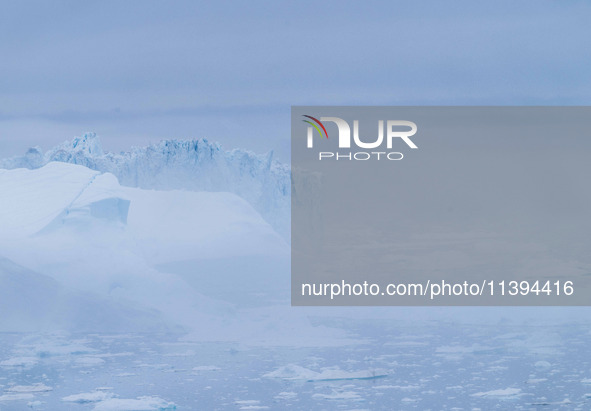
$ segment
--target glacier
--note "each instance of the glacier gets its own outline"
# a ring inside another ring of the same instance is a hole
[[[99,137],[94,133],[86,133],[44,152],[38,147],[30,148],[24,155],[0,160],[0,169],[14,169],[18,168],[37,169],[51,162],[60,162],[81,165],[93,170],[113,174],[122,185],[147,189],[166,190],[180,189],[194,191],[229,192],[237,195],[249,202],[285,239],[289,240],[290,232],[290,167],[273,159],[273,151],[265,155],[258,155],[246,150],[238,149],[226,151],[217,143],[212,143],[205,139],[195,140],[164,140],[157,144],[134,148],[129,151],[117,154],[104,151]]]

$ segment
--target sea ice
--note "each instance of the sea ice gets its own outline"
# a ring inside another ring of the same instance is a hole
[[[62,398],[62,401],[67,402],[71,402],[83,404],[87,403],[91,403],[103,401],[113,398],[114,396],[113,394],[105,391],[98,390],[93,392],[76,394],[67,396]]]
[[[40,383],[34,383],[36,384],[26,386],[20,385],[13,386],[8,389],[7,391],[17,393],[28,393],[41,392],[45,392],[53,390],[53,388],[45,385],[46,384]]]
[[[373,379],[387,376],[389,372],[382,369],[372,369],[356,371],[344,371],[337,367],[330,368],[326,368],[319,372],[316,372],[306,368],[292,364],[280,367],[274,371],[265,374],[262,376],[269,378],[277,378],[291,380],[324,381],[337,380]]]
[[[102,401],[95,405],[94,411],[156,411],[175,410],[176,406],[174,403],[166,401],[158,397],[152,396],[144,396],[136,399],[123,399],[113,398]]]
[[[479,392],[471,395],[475,397],[490,398],[497,399],[504,398],[508,398],[515,397],[521,395],[521,389],[515,388],[509,388],[493,390],[485,392]]]

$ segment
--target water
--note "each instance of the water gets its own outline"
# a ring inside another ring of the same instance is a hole
[[[247,347],[237,343],[199,343],[183,341],[183,335],[143,334],[105,335],[97,334],[74,335],[58,334],[30,335],[0,333],[0,410],[90,410],[108,406],[108,402],[75,403],[63,401],[64,397],[76,394],[101,392],[104,398],[135,399],[142,397],[156,397],[164,404],[174,403],[178,410],[253,409],[319,409],[323,410],[384,409],[464,409],[591,409],[591,375],[588,326],[575,324],[546,327],[456,325],[452,323],[422,323],[414,327],[387,320],[360,321],[341,320],[340,327],[346,327],[362,344],[323,348],[272,347]],[[385,369],[388,375],[378,378],[310,381],[306,378],[297,379],[269,378],[264,375],[291,364],[316,372],[337,367],[342,371],[357,373]]]

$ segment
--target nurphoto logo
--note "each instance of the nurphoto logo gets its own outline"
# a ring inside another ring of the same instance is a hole
[[[394,139],[399,139],[412,149],[418,149],[417,145],[409,138],[417,133],[417,126],[414,122],[401,120],[379,120],[377,125],[378,131],[378,137],[372,140],[359,138],[359,120],[353,120],[353,142],[356,147],[366,150],[384,149],[384,151],[350,151],[346,152],[332,151],[319,151],[319,160],[327,159],[340,160],[359,160],[363,161],[373,159],[401,160],[404,156],[401,152],[391,151],[394,146]],[[330,139],[324,122],[330,122],[336,124],[338,131],[338,149],[351,149],[351,127],[347,121],[338,117],[323,117],[319,119],[309,115],[303,115],[303,121],[308,124],[307,131],[307,148],[314,148],[314,136],[318,135],[322,139]],[[383,147],[385,142],[385,150]]]

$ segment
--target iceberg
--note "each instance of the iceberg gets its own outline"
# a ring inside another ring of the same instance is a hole
[[[4,258],[0,262],[0,331],[24,331],[62,329],[105,331],[156,331],[160,330],[191,331],[193,339],[222,339],[235,338],[219,320],[223,317],[244,325],[244,315],[235,316],[235,303],[241,299],[262,302],[259,290],[269,287],[277,289],[289,281],[289,272],[260,265],[271,256],[278,261],[276,267],[288,267],[290,247],[247,201],[230,192],[197,192],[178,190],[149,190],[121,186],[114,175],[67,163],[51,162],[40,168],[0,170],[0,249]],[[214,270],[202,261],[256,261],[252,269],[237,263],[223,270]],[[222,300],[211,297],[205,285],[214,282],[229,291]],[[181,264],[190,260],[187,273],[181,275],[159,267],[167,263]],[[244,287],[231,290],[226,286],[244,280]],[[253,328],[245,325],[242,332],[251,333]],[[255,277],[263,269],[269,271]]]

